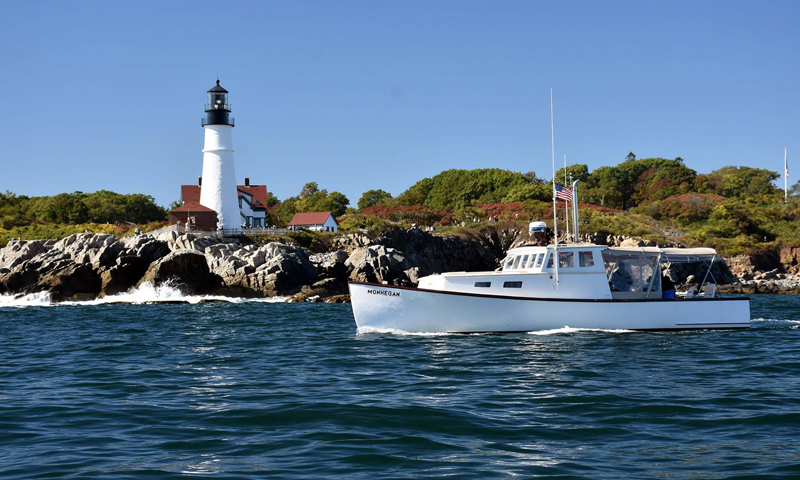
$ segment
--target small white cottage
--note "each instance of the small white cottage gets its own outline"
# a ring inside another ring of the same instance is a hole
[[[326,212],[312,212],[296,213],[293,217],[289,225],[290,228],[305,228],[325,232],[338,232],[338,223],[330,211]]]

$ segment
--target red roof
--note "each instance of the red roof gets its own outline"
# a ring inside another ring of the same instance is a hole
[[[316,225],[323,225],[326,221],[332,215],[330,211],[326,212],[314,212],[296,213],[293,217],[289,225],[297,226]]]
[[[252,197],[252,207],[256,210],[267,209],[268,194],[266,185],[249,185],[251,186],[237,185],[237,195],[242,198],[243,192]],[[197,185],[181,185],[181,198],[184,203],[200,202],[201,192],[201,186]]]
[[[240,185],[237,188],[239,197],[243,192],[249,194],[252,198],[252,207],[255,209],[266,209],[268,194],[266,185],[252,185],[248,186]]]
[[[197,202],[188,202],[183,205],[175,209],[171,210],[171,212],[215,212],[211,209],[202,205]]]

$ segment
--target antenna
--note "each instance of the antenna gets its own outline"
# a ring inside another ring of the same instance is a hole
[[[553,90],[551,86],[550,92],[551,108],[551,148],[553,179],[553,198],[554,230],[554,250],[553,255],[555,256],[554,260],[555,278],[556,284],[557,286],[559,281],[558,276],[558,240],[557,217],[556,188],[555,163],[554,150],[554,124],[553,101]]]

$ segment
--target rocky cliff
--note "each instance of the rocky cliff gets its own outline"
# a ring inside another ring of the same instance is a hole
[[[295,301],[347,301],[347,281],[361,281],[413,286],[422,276],[449,271],[493,271],[509,248],[526,243],[545,244],[548,237],[534,238],[514,228],[492,226],[466,235],[433,235],[417,228],[388,230],[376,238],[357,233],[337,236],[327,252],[314,253],[298,245],[274,242],[259,246],[243,240],[217,238],[213,236],[167,233],[158,238],[142,235],[121,240],[111,235],[76,234],[60,240],[13,241],[0,251],[0,293],[17,294],[48,292],[54,300],[81,300],[121,293],[147,282],[155,286],[166,283],[177,287],[187,293],[253,297],[289,296]],[[751,255],[735,257],[714,267],[712,273],[722,292],[759,292],[792,293],[800,291],[800,247],[781,247]],[[706,272],[701,266],[673,265],[665,271],[678,284],[698,284]],[[589,233],[582,240],[618,246],[644,246],[650,244],[641,239]]]

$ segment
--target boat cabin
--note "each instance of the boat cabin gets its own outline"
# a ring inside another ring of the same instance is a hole
[[[705,248],[693,249],[642,247],[627,248],[588,244],[571,244],[555,246],[525,246],[510,250],[496,272],[455,272],[421,278],[419,288],[495,295],[539,298],[614,299],[626,300],[662,298],[661,263],[681,263],[702,262],[710,265],[719,260],[714,250]],[[710,296],[715,293],[711,287]]]

